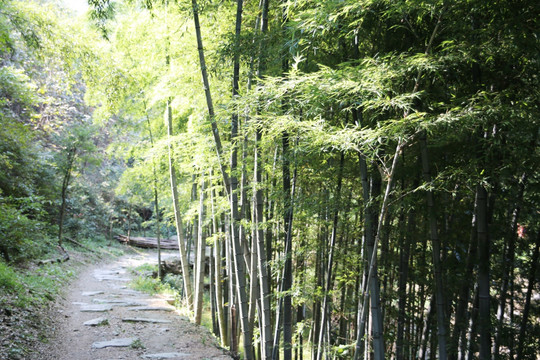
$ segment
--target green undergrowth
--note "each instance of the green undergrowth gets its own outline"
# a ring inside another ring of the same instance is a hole
[[[0,292],[4,294],[12,299],[12,305],[20,307],[24,307],[42,304],[54,300],[58,294],[61,286],[74,276],[74,271],[59,263],[52,263],[26,270],[17,269],[10,266],[3,262],[0,262]],[[5,296],[1,296],[0,302],[3,302]]]
[[[0,304],[7,299],[11,299],[13,305],[22,307],[42,304],[55,299],[64,286],[77,272],[81,265],[91,262],[96,262],[108,258],[113,258],[123,254],[123,250],[119,245],[105,246],[105,241],[80,241],[87,249],[82,248],[77,245],[65,244],[65,248],[70,257],[69,261],[61,262],[64,254],[58,250],[48,252],[39,259],[17,263],[7,263],[0,257]],[[54,261],[43,264],[39,262],[52,260]]]
[[[191,319],[192,315],[187,305],[184,301],[181,293],[183,284],[182,277],[178,275],[167,274],[161,281],[157,276],[157,264],[145,264],[132,268],[131,270],[137,277],[130,283],[130,287],[136,290],[144,292],[151,295],[160,295],[167,298],[174,298],[174,305],[180,315],[184,316]]]
[[[167,296],[178,296],[178,291],[169,283],[160,281],[155,275],[157,272],[157,265],[148,264],[144,264],[130,269],[137,277],[130,283],[130,287],[136,290],[141,291],[153,295],[159,294]]]

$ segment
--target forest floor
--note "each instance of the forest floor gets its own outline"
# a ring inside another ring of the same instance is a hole
[[[50,360],[149,359],[231,359],[217,344],[216,340],[206,328],[193,324],[185,317],[180,316],[172,305],[161,296],[151,296],[129,288],[128,284],[136,276],[129,269],[147,263],[157,263],[156,251],[137,251],[103,263],[91,265],[81,271],[77,279],[72,282],[66,290],[63,298],[52,308],[53,330],[50,340],[34,353],[31,359]],[[175,256],[176,252],[164,253],[164,258]]]

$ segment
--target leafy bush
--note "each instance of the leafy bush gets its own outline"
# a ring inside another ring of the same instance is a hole
[[[35,213],[24,207],[22,209],[6,202],[5,199],[0,198],[0,253],[6,261],[19,261],[21,260],[35,258],[44,253],[51,246],[51,241],[46,234],[45,224],[36,217]]]
[[[180,291],[183,289],[183,278],[181,275],[167,274],[166,274],[162,282],[168,285],[173,289]]]
[[[151,278],[152,277],[138,276],[134,281],[129,284],[133,289],[141,291],[153,295],[159,293],[163,293],[166,288],[159,279]]]
[[[18,280],[17,275],[14,270],[5,263],[0,260],[0,291],[4,293],[16,293],[22,291],[22,285]]]

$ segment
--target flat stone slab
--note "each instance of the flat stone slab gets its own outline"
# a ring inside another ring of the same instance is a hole
[[[118,299],[109,299],[95,298],[91,300],[93,301],[91,302],[98,303],[106,303],[110,304],[117,303],[125,303],[125,301]]]
[[[96,349],[100,349],[110,347],[128,347],[138,340],[137,338],[119,338],[121,339],[116,339],[108,341],[106,341],[96,342],[92,344],[92,348]]]
[[[132,280],[128,278],[124,278],[113,275],[96,275],[98,274],[94,275],[95,278],[100,281],[106,280],[113,281],[119,281],[126,282]]]
[[[82,296],[93,296],[97,295],[104,294],[104,291],[84,291],[86,292],[82,292]]]
[[[112,296],[119,297],[128,297],[126,296],[133,297],[139,297],[143,295],[141,292],[135,290],[129,289],[123,286],[115,286],[115,290],[117,290],[113,293],[111,293]]]
[[[181,357],[190,356],[190,354],[184,353],[172,352],[170,353],[165,353],[147,354],[142,356],[142,358],[147,359],[173,359]]]
[[[84,321],[84,325],[89,326],[97,326],[104,325],[108,324],[108,319],[103,317],[99,317],[101,318],[97,318],[89,320],[85,322]]]
[[[87,305],[81,306],[81,312],[104,312],[112,310],[112,306],[108,304],[99,304],[95,305]]]
[[[103,304],[109,304],[113,306],[145,306],[148,304],[144,303],[138,302],[132,300],[120,299],[98,299],[96,298],[92,300],[94,303]]]
[[[121,272],[118,270],[112,269],[114,270],[95,270],[94,273],[96,274],[113,275],[118,274]]]
[[[170,320],[166,320],[151,318],[123,318],[122,321],[127,322],[136,322],[155,323],[171,323],[171,321]]]
[[[135,307],[129,308],[130,311],[165,311],[170,312],[175,310],[174,308],[170,307],[161,307],[143,306],[139,306]]]
[[[125,268],[124,268],[120,266],[120,267],[115,268],[108,271],[115,273],[124,273],[126,272]]]

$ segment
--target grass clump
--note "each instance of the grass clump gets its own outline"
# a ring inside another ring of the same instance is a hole
[[[191,319],[191,313],[181,294],[183,283],[182,276],[167,274],[162,281],[156,276],[157,272],[157,265],[148,264],[144,264],[130,270],[138,276],[128,284],[132,289],[144,292],[151,295],[159,294],[175,300],[174,305],[180,315]]]
[[[11,294],[18,293],[22,291],[22,285],[20,281],[16,272],[9,266],[0,259],[0,291]]]
[[[131,343],[130,347],[134,349],[145,349],[145,347],[141,341],[140,339],[137,339]]]
[[[157,294],[162,292],[164,287],[162,283],[157,279],[143,276],[139,276],[133,280],[130,285],[133,289],[147,293],[151,295]]]
[[[143,264],[130,270],[137,276],[130,284],[131,288],[147,293],[151,295],[160,294],[173,295],[174,291],[169,284],[161,282],[159,278],[154,277],[153,274],[157,274],[157,265],[147,264]]]

